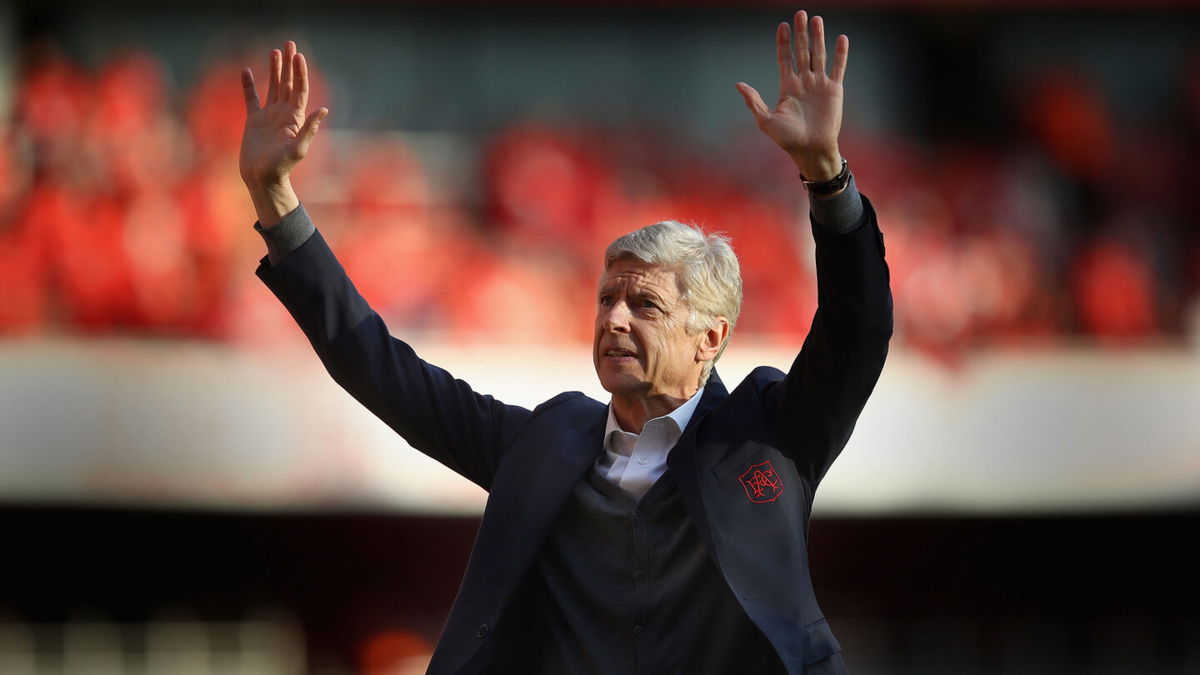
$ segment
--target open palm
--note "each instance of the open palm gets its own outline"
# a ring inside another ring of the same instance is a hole
[[[247,113],[239,156],[239,167],[242,178],[249,185],[271,185],[284,181],[294,166],[306,155],[321,122],[328,114],[327,108],[321,108],[306,117],[305,113],[309,90],[309,81],[306,61],[303,55],[298,53],[294,42],[288,41],[282,51],[273,49],[270,59],[270,77],[266,105],[260,104],[251,69],[242,70],[242,81]]]
[[[826,74],[826,56],[823,21],[819,16],[812,19],[810,40],[808,16],[802,9],[795,16],[795,51],[791,39],[792,29],[786,22],[779,25],[776,36],[780,83],[779,101],[773,109],[768,107],[755,89],[740,81],[737,86],[760,129],[793,158],[797,165],[814,180],[826,179],[837,173],[840,163],[837,140],[841,125],[843,102],[843,81],[848,57],[849,41],[843,34],[837,38],[831,73]]]

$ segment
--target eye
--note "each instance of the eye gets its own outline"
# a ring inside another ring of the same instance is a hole
[[[643,309],[650,309],[657,310],[660,308],[651,300],[647,299],[643,299],[639,301],[639,307]]]
[[[607,294],[599,296],[598,301],[598,305],[605,307],[612,305],[612,296]]]

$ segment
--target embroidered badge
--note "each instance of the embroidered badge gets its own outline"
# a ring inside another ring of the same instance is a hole
[[[743,474],[739,478],[749,500],[755,503],[766,503],[775,501],[782,493],[784,488],[781,477],[777,475],[769,460],[752,466]]]

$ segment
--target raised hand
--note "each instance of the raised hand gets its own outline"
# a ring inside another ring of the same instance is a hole
[[[745,82],[736,83],[737,88],[756,120],[758,127],[791,156],[801,174],[808,180],[822,181],[832,179],[841,171],[841,161],[837,141],[841,126],[843,102],[843,80],[848,57],[849,41],[845,35],[839,35],[836,42],[831,74],[827,75],[823,19],[817,15],[811,19],[811,40],[807,13],[802,10],[795,14],[795,48],[793,54],[792,29],[785,21],[778,26],[776,35],[778,64],[780,71],[780,98],[774,109],[768,108],[757,91]]]
[[[291,171],[306,155],[322,121],[330,113],[324,106],[305,117],[309,88],[307,65],[304,56],[298,52],[294,42],[288,41],[283,50],[272,50],[270,58],[270,76],[266,105],[261,105],[250,68],[242,70],[241,78],[247,113],[239,156],[239,171],[249,190],[261,223],[265,226],[273,224],[299,204],[288,179]]]

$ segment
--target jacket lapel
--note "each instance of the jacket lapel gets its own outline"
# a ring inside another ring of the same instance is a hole
[[[701,492],[696,453],[697,449],[697,431],[708,415],[727,398],[728,392],[714,368],[711,374],[697,408],[679,440],[669,453],[667,461],[668,467],[676,483],[688,512],[711,553],[715,550]]]
[[[460,591],[449,616],[430,672],[459,672],[481,646],[478,633],[499,621],[504,601],[513,595],[531,565],[563,503],[584,472],[594,463],[601,450],[606,408],[596,401],[581,396],[574,400],[559,405],[537,418],[508,451],[495,478]]]
[[[516,582],[531,562],[570,491],[601,452],[605,410],[602,404],[580,396],[581,401],[564,404],[557,410],[546,411],[536,428],[532,428],[511,447],[499,470],[487,503],[476,547],[480,555],[491,563],[484,588],[501,588]]]

